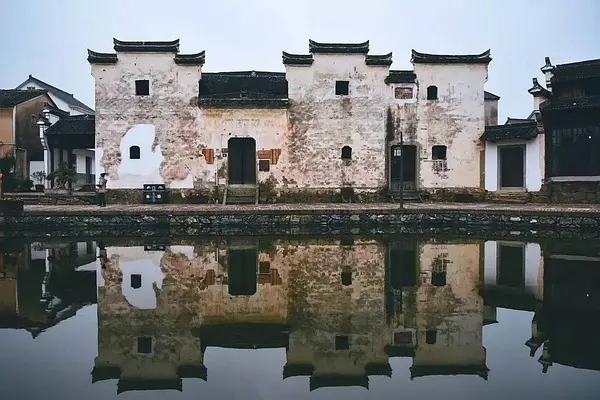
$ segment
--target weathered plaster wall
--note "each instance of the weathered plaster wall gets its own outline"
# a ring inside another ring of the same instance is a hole
[[[287,186],[319,188],[338,188],[342,186],[353,186],[356,190],[373,189],[385,186],[385,120],[389,98],[389,88],[383,83],[389,71],[388,67],[365,65],[365,55],[341,54],[315,54],[312,66],[287,66],[286,70],[291,104],[289,110],[290,132],[287,141],[289,170],[287,176],[293,167],[298,178]],[[349,96],[335,95],[335,80],[349,80]],[[341,158],[341,149],[346,145],[352,147],[352,161],[344,162]]]
[[[108,188],[141,188],[144,183],[157,183],[143,180],[157,177],[139,173],[143,170],[156,171],[157,160],[161,160],[157,171],[163,183],[172,188],[192,188],[194,179],[203,179],[206,163],[202,155],[202,149],[206,147],[206,140],[199,130],[197,101],[200,66],[186,66],[174,64],[173,54],[147,53],[118,53],[118,62],[113,65],[92,64],[92,74],[96,81],[95,91],[96,105],[96,176],[103,172],[108,172]],[[128,152],[123,155],[123,146],[135,144],[150,154],[150,159],[130,160]],[[146,96],[135,96],[135,80],[148,79],[150,83],[150,94]],[[155,135],[148,146],[152,134],[149,126],[153,126]],[[136,164],[128,161],[141,161]]]
[[[215,150],[215,157],[213,163],[206,166],[203,175],[203,181],[205,185],[214,185],[217,176],[220,185],[226,184],[229,159],[226,152],[221,151],[227,149],[229,139],[240,137],[250,137],[256,140],[258,181],[263,182],[272,177],[282,184],[296,181],[299,177],[298,170],[289,165],[286,144],[288,128],[287,109],[258,109],[208,108],[199,110],[199,130],[206,139],[209,148]],[[258,171],[258,165],[259,159],[270,159],[269,171]],[[278,154],[274,160],[271,156],[272,151]]]
[[[484,97],[484,85],[487,79],[488,69],[486,65],[476,64],[456,64],[440,65],[415,63],[414,68],[419,86],[417,116],[418,122],[417,139],[421,146],[419,154],[419,187],[427,189],[452,188],[480,188],[480,152],[485,149],[479,140],[485,128]],[[432,149],[434,145],[447,145],[447,163],[432,161]],[[427,100],[427,89],[431,84],[438,87],[438,100]]]
[[[384,309],[385,261],[386,247],[374,241],[358,240],[351,246],[344,246],[338,241],[316,245],[302,246],[291,243],[282,250],[289,255],[283,261],[289,264],[290,278],[290,321],[293,327],[287,354],[287,367],[310,365],[314,366],[313,378],[330,375],[360,378],[367,375],[365,368],[368,364],[388,365],[388,359],[383,350],[390,338],[385,325]],[[336,349],[335,336],[348,336],[349,349]],[[351,273],[350,285],[343,285],[341,276],[346,267]]]
[[[421,269],[421,284],[418,290],[417,319],[418,346],[415,356],[413,366],[485,366],[486,352],[482,344],[483,316],[483,301],[478,292],[480,277],[480,261],[481,243],[477,241],[469,243],[438,243],[432,241],[421,245],[420,257]],[[446,285],[433,285],[432,272],[446,270]],[[437,330],[435,343],[426,343],[426,330]]]
[[[525,189],[529,191],[538,191],[542,188],[544,165],[543,163],[542,146],[543,135],[538,135],[533,139],[526,141],[522,140],[508,141],[503,141],[499,144],[487,141],[485,143],[485,189],[488,191],[495,191],[500,190],[499,171],[499,149],[501,146],[518,145],[525,145]]]

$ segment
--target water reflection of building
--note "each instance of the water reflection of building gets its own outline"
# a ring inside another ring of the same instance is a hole
[[[0,328],[24,329],[30,332],[34,338],[47,329],[70,317],[74,316],[79,309],[96,302],[96,269],[86,270],[86,265],[95,260],[95,242],[81,242],[57,245],[37,243],[14,245],[0,252]]]
[[[532,326],[532,336],[527,343],[531,350],[530,354],[534,356],[538,348],[543,347],[538,361],[542,364],[543,373],[555,363],[582,369],[600,370],[600,345],[596,337],[597,321],[600,316],[600,245],[585,243],[560,242],[547,245],[544,250],[544,272],[542,304],[536,310]]]
[[[567,241],[549,242],[543,245],[535,243],[489,241],[484,244],[484,284],[483,293],[488,314],[495,313],[496,307],[533,312],[531,337],[525,342],[531,357],[539,355],[538,359],[544,373],[555,363],[580,368],[600,370],[600,346],[593,336],[595,331],[595,322],[600,316],[600,246],[587,243],[575,243]]]
[[[483,305],[477,291],[480,267],[480,244],[405,241],[389,243],[359,238],[321,238],[312,240],[280,240],[269,242],[248,239],[223,242],[206,242],[192,246],[111,247],[101,250],[98,307],[99,328],[98,353],[92,380],[118,379],[118,390],[164,388],[181,390],[183,377],[207,378],[209,372],[204,366],[204,352],[211,347],[244,348],[281,348],[286,350],[286,364],[282,366],[284,379],[296,376],[308,376],[310,389],[335,386],[369,386],[369,375],[392,376],[389,357],[400,356],[414,357],[412,376],[471,373],[486,376],[485,351],[482,345]]]
[[[417,293],[416,321],[417,347],[411,370],[411,378],[432,375],[476,375],[487,379],[488,371],[486,364],[486,351],[482,344],[483,316],[483,301],[478,292],[480,277],[480,242],[444,243],[428,242],[420,246],[420,283]]]
[[[286,279],[285,272],[275,268],[266,251],[259,251],[259,243],[254,240],[225,243],[207,242],[193,246],[109,247],[101,251],[98,318],[98,355],[92,375],[93,381],[118,378],[118,393],[129,390],[168,389],[182,390],[182,378],[194,378],[207,379],[207,371],[204,365],[204,354],[207,347],[254,348],[269,347],[285,347],[287,343],[287,297],[281,282]]]
[[[386,248],[377,242],[372,240],[344,240],[306,246],[295,244],[282,247],[282,252],[290,255],[282,260],[290,272],[289,290],[290,304],[290,322],[292,326],[283,378],[294,376],[310,376],[310,390],[322,387],[341,386],[357,386],[368,387],[369,375],[392,376],[385,350],[388,335],[384,311],[385,265]]]

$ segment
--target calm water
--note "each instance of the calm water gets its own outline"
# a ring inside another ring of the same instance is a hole
[[[373,399],[442,398],[451,399],[555,398],[600,399],[600,342],[597,335],[600,317],[600,242],[543,242],[539,243],[490,240],[405,239],[346,237],[263,239],[247,237],[147,243],[123,239],[82,239],[78,242],[2,242],[0,258],[0,399],[108,399],[116,397],[138,399]]]

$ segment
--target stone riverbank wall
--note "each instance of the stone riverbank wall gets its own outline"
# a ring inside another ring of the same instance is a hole
[[[50,207],[28,210],[20,217],[5,217],[4,236],[32,235],[38,231],[62,236],[129,235],[134,236],[224,234],[282,234],[311,233],[344,234],[413,233],[465,235],[476,234],[489,235],[575,237],[582,235],[589,237],[600,237],[600,212],[594,209],[572,208],[546,208],[490,207],[478,209],[436,208],[401,209],[382,205],[382,207],[367,207],[337,208],[333,206],[316,208],[218,207],[199,209],[154,208],[150,206],[125,209],[103,209],[91,207],[55,210]]]

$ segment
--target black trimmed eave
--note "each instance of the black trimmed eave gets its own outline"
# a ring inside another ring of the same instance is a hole
[[[388,75],[385,79],[385,84],[394,83],[415,83],[417,77],[413,70],[390,70]]]
[[[262,108],[285,109],[289,107],[289,99],[257,99],[238,97],[240,98],[220,98],[200,97],[198,100],[198,106],[201,108]]]
[[[491,50],[489,49],[481,53],[477,54],[454,55],[446,54],[435,54],[418,52],[412,48],[411,53],[411,63],[436,64],[488,64],[492,61],[491,54]]]
[[[592,109],[596,108],[600,109],[600,95],[594,95],[596,96],[591,96],[572,98],[566,98],[554,97],[540,104],[539,108],[542,113],[549,111],[559,111],[557,110],[565,111],[579,109]]]
[[[312,54],[296,54],[288,53],[282,50],[282,61],[284,65],[312,65],[314,61]]]
[[[393,61],[392,57],[393,53],[391,52],[383,55],[367,55],[365,61],[367,66],[389,66],[391,65]]]
[[[328,54],[367,54],[369,51],[369,40],[363,42],[355,43],[327,43],[319,42],[309,39],[309,52],[313,54],[319,53]]]
[[[167,52],[178,53],[180,43],[180,39],[176,39],[171,41],[124,41],[114,38],[113,39],[113,47],[115,51],[120,52]]]

